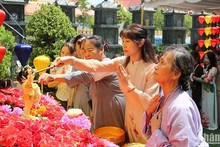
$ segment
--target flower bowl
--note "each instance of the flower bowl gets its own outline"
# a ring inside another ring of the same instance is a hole
[[[117,127],[109,126],[104,126],[106,127],[101,127],[94,130],[94,134],[97,136],[101,138],[103,138],[116,144],[120,146],[122,146],[124,144],[125,140],[125,131],[122,129]]]

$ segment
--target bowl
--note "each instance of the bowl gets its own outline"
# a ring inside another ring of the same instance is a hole
[[[117,127],[109,126],[104,126],[106,127],[101,127],[94,130],[94,134],[97,136],[101,138],[103,138],[116,144],[120,146],[122,146],[124,144],[125,140],[125,131],[122,129]]]

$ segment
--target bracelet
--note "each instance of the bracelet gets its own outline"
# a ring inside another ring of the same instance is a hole
[[[137,87],[133,87],[133,88],[127,91],[127,93],[131,93],[130,92],[135,90],[136,88]]]

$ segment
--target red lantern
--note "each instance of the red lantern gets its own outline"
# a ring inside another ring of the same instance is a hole
[[[220,17],[219,15],[216,15],[216,23],[219,23]]]
[[[5,47],[0,45],[0,63],[1,63],[3,58],[6,53],[6,48]]]
[[[15,52],[18,58],[22,65],[23,66],[25,66],[28,59],[29,58],[32,51],[32,47],[28,44],[22,43],[15,46]]]
[[[6,17],[6,13],[2,10],[0,8],[0,27],[4,21],[5,17]]]
[[[220,38],[216,38],[216,44],[218,45],[220,42]]]
[[[204,40],[198,40],[198,44],[200,48],[202,48],[204,44]]]
[[[215,27],[217,28],[216,34],[219,34],[220,30],[220,27],[219,26]]]
[[[205,19],[205,17],[203,16],[199,16],[198,19],[200,24],[203,24]]]
[[[212,39],[211,42],[211,46],[214,47],[216,46],[217,42],[217,40],[216,39]]]
[[[212,15],[211,18],[212,23],[216,23],[216,15]]]
[[[204,33],[204,28],[199,28],[198,31],[198,32],[201,37]]]
[[[202,59],[204,55],[204,52],[202,51],[197,52],[199,53],[200,59]]]
[[[212,35],[218,34],[217,33],[218,31],[216,27],[212,27],[211,30]]]

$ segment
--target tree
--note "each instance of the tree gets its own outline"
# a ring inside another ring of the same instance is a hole
[[[163,26],[164,26],[164,16],[161,12],[162,9],[160,8],[158,8],[156,12],[154,14],[154,20],[155,30],[157,31],[161,31]]]
[[[0,64],[0,78],[9,78],[11,74],[10,75],[10,70],[13,65],[12,64],[12,54],[10,50],[10,49],[14,48],[15,44],[15,38],[12,33],[13,32],[11,32],[7,30],[2,26],[0,28],[0,44],[4,46],[6,48],[6,52],[7,52],[4,57],[1,63]]]
[[[39,55],[45,54],[49,56],[53,61],[58,54],[59,56],[60,49],[62,45],[68,38],[72,38],[76,35],[76,31],[72,25],[71,21],[69,19],[59,6],[57,6],[53,4],[43,4],[42,6],[41,4],[41,9],[34,13],[29,20],[26,27],[27,38],[27,42],[32,45],[33,49],[33,51],[30,58],[29,57],[30,62],[28,63],[32,63],[34,58]]]
[[[86,24],[87,27],[91,27],[94,23],[94,16],[89,15],[89,13],[90,9],[91,11],[90,4],[87,0],[79,0],[78,3],[79,3],[79,7],[78,7],[82,14],[76,17],[76,21],[80,24],[82,24],[83,30]]]
[[[190,31],[191,33],[190,29],[192,26],[192,17],[188,14],[187,13],[184,17],[185,21],[184,20],[184,25],[186,28],[187,29],[186,32],[187,35],[190,35]]]
[[[117,21],[118,24],[123,23],[124,23],[123,29],[124,28],[128,26],[128,25],[132,23],[132,16],[131,12],[128,11],[125,7],[121,7],[117,12],[117,19],[118,23]]]

